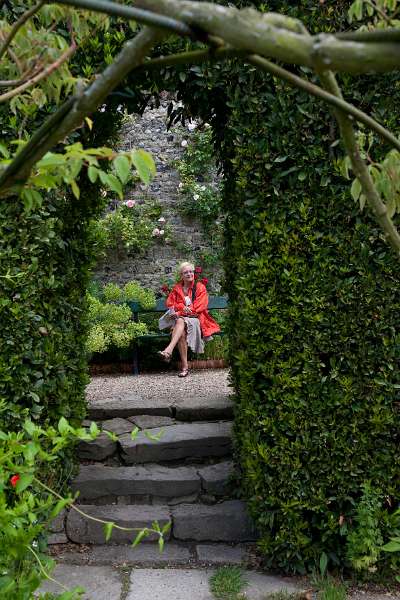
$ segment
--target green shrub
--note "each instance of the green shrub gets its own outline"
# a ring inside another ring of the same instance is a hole
[[[89,353],[103,353],[112,348],[128,348],[134,339],[148,331],[146,324],[141,322],[137,323],[132,321],[132,311],[126,302],[133,301],[140,303],[143,308],[151,308],[155,303],[155,294],[150,290],[144,289],[136,282],[132,281],[126,284],[122,289],[115,284],[110,283],[101,288],[93,286],[96,296],[87,293],[88,305],[88,314],[90,326],[86,346]]]

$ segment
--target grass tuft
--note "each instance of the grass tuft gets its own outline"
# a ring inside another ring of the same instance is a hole
[[[233,566],[225,566],[217,569],[211,577],[209,582],[210,590],[216,600],[240,600],[239,594],[247,584],[247,581],[243,573],[241,568]]]

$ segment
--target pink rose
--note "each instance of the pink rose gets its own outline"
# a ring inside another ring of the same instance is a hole
[[[128,206],[126,207],[130,208],[134,207],[136,203],[135,200],[129,200],[125,202],[125,206]]]

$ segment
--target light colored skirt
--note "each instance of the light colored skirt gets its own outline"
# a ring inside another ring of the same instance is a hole
[[[183,317],[185,324],[186,328],[187,340],[188,345],[193,352],[198,353],[204,353],[204,341],[201,334],[201,330],[199,320],[198,318],[188,317]],[[174,319],[172,319],[168,310],[159,320],[159,330],[167,329],[171,329],[174,327],[175,323]]]
[[[196,353],[204,353],[204,342],[201,333],[200,323],[198,318],[184,317],[184,320],[186,325],[187,339],[187,343],[191,350]]]

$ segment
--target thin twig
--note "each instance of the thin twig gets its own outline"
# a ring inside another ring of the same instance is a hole
[[[73,55],[77,48],[76,44],[74,42],[59,58],[59,59],[44,69],[38,74],[21,85],[6,93],[0,96],[0,103],[4,102],[17,95],[36,84],[48,76],[57,69]]]
[[[15,23],[12,28],[3,45],[0,50],[0,60],[7,50],[18,31],[30,17],[34,15],[43,6],[45,2],[44,0],[41,0],[29,10],[24,13]]]
[[[110,523],[110,521],[103,520],[86,513],[80,509],[73,503],[74,501],[72,498],[69,504],[70,508],[74,510],[83,516],[88,519],[105,525]],[[123,531],[133,532],[145,530],[150,533],[161,533],[153,529],[147,527],[141,528],[138,527],[134,528],[129,528],[118,525],[112,521],[114,528]],[[62,496],[55,491],[50,488],[34,476],[33,480],[37,483],[44,489],[52,495],[59,499],[64,500],[63,496]]]
[[[246,61],[264,70],[269,72],[292,85],[299,88],[348,114],[374,131],[391,145],[400,151],[400,140],[384,127],[371,117],[353,105],[347,102],[341,97],[334,95],[314,84],[259,56],[251,55],[246,58]]]
[[[39,555],[35,552],[31,546],[27,545],[25,547],[33,554],[35,558],[44,577],[49,580],[55,583],[63,589],[67,591],[69,591],[69,589],[60,582],[51,576],[45,569],[40,559]]]

